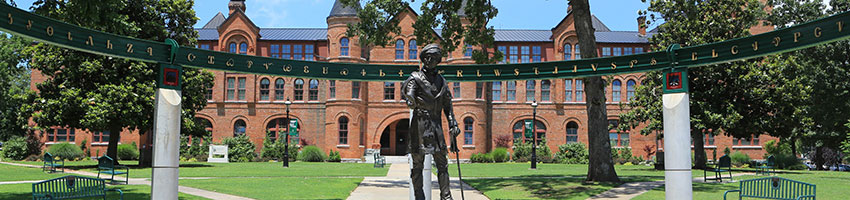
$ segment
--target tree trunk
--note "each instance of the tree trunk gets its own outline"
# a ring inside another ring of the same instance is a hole
[[[814,158],[813,160],[817,170],[824,170],[826,169],[822,166],[826,163],[824,163],[823,154],[823,146],[820,146],[816,147]]]
[[[120,135],[123,128],[121,127],[110,127],[109,129],[110,135],[106,155],[113,159],[115,162],[115,164],[118,164],[117,150],[117,146],[120,140]]]
[[[152,138],[153,132],[152,130],[148,130],[150,131],[146,131],[146,133],[141,135],[141,140],[139,148],[140,152],[139,163],[139,167],[148,167],[152,166],[152,150],[153,150],[152,146],[153,142]]]
[[[620,182],[613,165],[611,153],[611,147],[609,141],[605,92],[605,84],[600,76],[585,78],[585,89],[587,97],[587,103],[589,150],[589,159],[588,172],[586,181],[605,182]],[[590,11],[588,0],[573,0],[569,2],[573,8],[574,19],[574,23],[580,46],[582,52],[581,56],[585,59],[597,57],[597,50],[594,27],[592,27]]]
[[[791,145],[791,149],[793,156],[794,154],[794,158],[798,158],[798,154],[796,140],[792,137],[788,139],[788,143],[789,141]]]
[[[706,167],[706,159],[707,161],[704,145],[704,134],[701,130],[693,129],[692,128],[691,133],[694,149],[694,164],[693,169],[705,169]]]

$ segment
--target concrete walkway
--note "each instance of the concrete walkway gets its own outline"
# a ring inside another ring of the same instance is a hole
[[[182,186],[178,186],[178,191],[182,193],[188,194],[205,198],[216,200],[251,200],[251,198],[237,196],[215,192],[211,191],[188,187]],[[129,185],[146,185],[150,186],[151,184],[150,180],[146,179],[138,178],[129,178]],[[97,174],[92,172],[75,170],[66,169],[64,173],[68,173],[86,176],[97,177]],[[0,164],[4,164],[18,166],[36,168],[41,168],[41,166],[31,165],[25,164],[4,162],[0,162]],[[43,180],[38,180],[36,181],[22,181],[0,182],[0,184],[34,183],[38,182]]]
[[[391,165],[386,177],[366,177],[351,194],[347,200],[363,200],[386,199],[409,199],[409,181],[410,165],[405,163],[397,163]],[[463,184],[464,195],[466,200],[487,200],[487,197],[467,184]],[[461,199],[460,187],[459,185],[460,181],[456,178],[450,178],[451,192],[454,199]],[[439,186],[436,175],[432,175],[432,199],[439,199]]]
[[[591,199],[616,200],[624,200],[631,199],[657,187],[663,186],[665,181],[653,181],[651,182],[638,182],[626,183],[587,199]],[[705,183],[706,181],[701,177],[692,179],[694,183]],[[733,179],[735,177],[746,175],[753,175],[753,173],[738,173],[732,175]],[[729,181],[725,181],[722,183],[729,183]],[[730,181],[735,182],[736,180]],[[726,176],[723,177],[726,179]]]

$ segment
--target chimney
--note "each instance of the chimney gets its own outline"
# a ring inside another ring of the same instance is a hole
[[[646,28],[647,26],[645,22],[646,22],[646,18],[645,16],[641,16],[637,18],[637,20],[639,31],[639,35],[641,36],[645,36],[646,34]]]
[[[231,0],[228,5],[229,9],[229,15],[232,15],[236,10],[237,9],[242,10],[240,11],[244,12],[246,11],[246,7],[244,1],[246,0]]]

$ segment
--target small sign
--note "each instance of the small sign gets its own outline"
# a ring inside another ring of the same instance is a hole
[[[182,84],[180,78],[182,71],[182,67],[176,65],[160,64],[157,80],[157,86],[160,88],[164,88],[177,90],[181,90]]]
[[[667,90],[672,90],[681,89],[682,87],[682,73],[680,72],[675,72],[671,73],[667,73],[666,78],[668,81],[666,86],[667,88]]]
[[[666,72],[664,75],[664,93],[684,93],[688,92],[688,77],[687,68],[678,68],[680,69],[675,69],[671,72]]]
[[[227,163],[229,162],[228,151],[228,146],[226,145],[209,145],[209,156],[207,162],[214,163]]]
[[[290,121],[288,131],[289,129],[289,135],[292,136],[298,136],[298,128],[297,130],[298,124],[298,120],[296,119],[291,119]]]
[[[533,131],[532,122],[530,120],[526,120],[525,123],[525,131],[524,131],[526,139],[527,138],[532,138],[533,136]]]

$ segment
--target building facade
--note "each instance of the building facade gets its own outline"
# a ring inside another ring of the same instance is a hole
[[[214,142],[220,142],[224,138],[246,134],[260,149],[265,138],[276,139],[288,131],[287,115],[285,101],[291,101],[289,116],[298,122],[298,140],[321,147],[325,152],[338,150],[345,161],[361,160],[368,150],[379,151],[384,155],[405,155],[409,117],[410,113],[401,97],[400,82],[366,82],[296,78],[214,71],[215,85],[206,91],[208,106],[196,114],[212,134]],[[547,141],[549,148],[556,152],[558,145],[574,142],[588,143],[584,85],[581,79],[485,82],[448,82],[453,96],[454,112],[462,132],[457,138],[462,158],[468,158],[474,153],[487,153],[497,146],[495,140],[500,137],[528,140],[532,139],[523,136],[524,124],[532,119],[531,101],[539,102],[535,125],[538,139]],[[375,47],[367,51],[360,48],[357,37],[346,37],[347,23],[357,23],[356,8],[346,7],[336,0],[327,18],[327,28],[265,28],[256,26],[245,13],[246,1],[230,1],[228,15],[220,13],[197,30],[200,36],[197,48],[235,53],[288,59],[379,64],[400,64],[419,65],[418,52],[425,44],[417,42],[412,25],[418,15],[411,9],[399,16],[401,34],[393,36],[395,42],[385,47]],[[496,48],[489,51],[501,51],[505,56],[505,63],[528,63],[580,59],[578,41],[573,22],[573,14],[568,10],[564,18],[550,30],[496,29]],[[600,20],[593,16],[599,56],[620,56],[647,52],[651,47],[648,41],[656,32],[640,28],[635,31],[612,31]],[[618,114],[628,111],[626,105],[643,79],[642,73],[612,76],[606,89],[609,124],[618,124]],[[647,157],[651,153],[664,145],[655,135],[643,136],[638,131],[620,132],[613,130],[609,134],[613,148],[631,148],[634,155]],[[752,158],[760,159],[764,153],[760,145],[763,141],[776,139],[763,135],[750,139],[740,139],[722,136],[704,138],[708,155],[715,149],[721,156],[724,147],[750,154]],[[105,134],[71,130],[57,129],[43,133],[46,143],[87,139],[95,149],[102,148],[101,153],[105,153],[105,145],[93,142]],[[443,64],[473,64],[470,50],[480,47],[462,46],[458,51],[450,52]],[[137,141],[144,145],[151,134],[123,134],[122,142]],[[32,82],[39,82],[43,77],[34,73]]]

